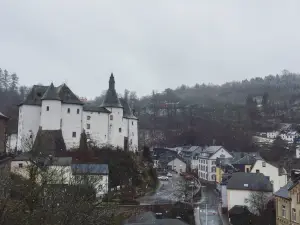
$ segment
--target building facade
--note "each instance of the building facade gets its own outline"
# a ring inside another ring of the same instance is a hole
[[[6,151],[7,135],[7,126],[8,116],[7,118],[4,114],[0,113],[0,153],[2,153]]]
[[[80,134],[85,130],[89,141],[100,147],[103,146],[111,146],[125,150],[134,151],[138,150],[138,120],[133,114],[126,99],[119,99],[115,87],[114,75],[111,75],[109,81],[109,87],[102,105],[98,106],[90,105],[84,103],[64,84],[56,87],[52,84],[49,86],[34,85],[25,100],[19,106],[18,136],[17,143],[17,150],[26,151],[25,147],[29,141],[33,143],[39,130],[45,130],[50,131],[61,130],[64,141],[68,150],[79,146]]]
[[[174,159],[168,163],[168,167],[173,170],[177,172],[178,173],[182,173],[186,172],[186,163],[184,161],[177,158]]]

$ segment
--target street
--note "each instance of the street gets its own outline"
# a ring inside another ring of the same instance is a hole
[[[197,205],[199,206],[200,222],[201,225],[221,225],[223,224],[219,216],[218,211],[219,198],[218,195],[213,187],[209,185],[205,187],[203,184],[202,189],[202,198]],[[206,217],[206,213],[207,211],[207,215]],[[207,218],[207,223],[206,221]]]
[[[149,196],[144,196],[138,199],[139,200],[141,205],[146,204],[151,204],[166,203],[171,201],[174,202],[181,200],[182,200],[183,191],[182,190],[182,186],[183,178],[178,174],[173,173],[173,177],[170,177],[168,181],[160,181],[160,185],[157,190],[153,195]]]

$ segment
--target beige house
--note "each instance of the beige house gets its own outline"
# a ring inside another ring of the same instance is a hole
[[[296,225],[300,224],[300,177],[297,177],[293,176],[293,170],[292,173],[292,181],[289,181],[285,186],[281,188],[276,192],[275,191],[274,196],[276,200],[276,224],[279,225]]]

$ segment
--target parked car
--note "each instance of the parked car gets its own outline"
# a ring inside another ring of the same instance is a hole
[[[168,177],[172,177],[172,173],[168,173],[167,175]]]
[[[167,181],[169,178],[166,176],[159,176],[158,179],[160,180]]]

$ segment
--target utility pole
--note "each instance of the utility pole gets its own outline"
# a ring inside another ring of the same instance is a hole
[[[206,225],[208,224],[207,213],[208,213],[207,210],[207,203],[206,206]]]

